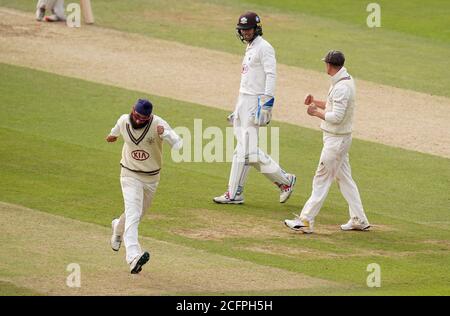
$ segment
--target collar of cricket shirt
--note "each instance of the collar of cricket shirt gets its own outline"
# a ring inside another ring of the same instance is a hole
[[[331,82],[333,86],[339,81],[343,78],[348,77],[349,75],[345,67],[342,67],[336,74],[331,77]]]
[[[256,45],[261,41],[261,37],[259,34],[252,42],[247,45],[247,50],[252,48]]]

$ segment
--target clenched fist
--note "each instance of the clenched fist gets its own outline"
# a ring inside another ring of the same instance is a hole
[[[164,132],[164,127],[162,125],[158,125],[157,127],[157,131],[158,135],[159,135],[161,136]]]
[[[317,106],[313,105],[309,105],[307,111],[308,114],[312,116],[316,116],[315,115],[317,112]]]
[[[108,135],[106,139],[107,142],[114,142],[116,141],[118,137],[110,135]]]

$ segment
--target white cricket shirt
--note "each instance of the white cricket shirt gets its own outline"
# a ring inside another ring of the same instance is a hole
[[[352,131],[352,124],[355,105],[355,98],[356,90],[353,78],[348,73],[345,67],[342,67],[331,79],[332,83],[328,94],[325,112],[325,119],[321,124],[321,129],[326,132],[337,135],[341,135],[350,134]]]
[[[122,157],[120,163],[122,167],[121,176],[130,176],[144,181],[150,176],[158,176],[162,166],[162,144],[165,139],[173,148],[178,149],[182,147],[182,140],[171,128],[168,123],[158,116],[154,115],[151,121],[144,127],[140,129],[133,129],[130,120],[129,114],[124,114],[118,120],[116,124],[112,129],[110,133],[111,136],[122,136],[124,140],[124,144],[122,150]],[[158,135],[157,130],[158,125],[164,126],[164,132],[162,136]]]
[[[252,95],[265,95],[275,97],[276,71],[276,63],[275,52],[272,46],[264,39],[260,36],[257,36],[251,43],[247,45],[246,52],[242,64],[240,89],[240,93]]]

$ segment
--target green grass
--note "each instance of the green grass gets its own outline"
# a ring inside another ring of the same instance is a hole
[[[251,9],[258,11],[263,21],[265,37],[271,42],[276,49],[278,61],[286,64],[319,71],[324,71],[320,58],[330,49],[342,49],[346,54],[348,67],[356,77],[367,80],[402,88],[419,91],[435,95],[450,96],[448,85],[450,74],[445,70],[450,68],[450,62],[447,57],[450,52],[450,24],[448,17],[450,13],[450,2],[434,0],[424,3],[418,0],[379,1],[382,7],[382,28],[369,29],[365,23],[367,2],[346,0],[336,1],[331,4],[327,1],[263,1],[251,0],[243,2],[239,1],[193,0],[178,1],[174,0],[137,0],[124,2],[120,0],[95,0],[93,4],[97,25],[150,36],[242,55],[244,47],[235,37],[234,30],[237,18],[244,10]],[[35,8],[24,0],[0,0],[0,5],[31,11]]]
[[[305,236],[287,233],[281,221],[300,209],[311,192],[311,181],[321,149],[321,132],[274,121],[280,128],[280,161],[287,171],[296,173],[299,180],[294,196],[285,204],[278,204],[278,190],[252,169],[246,190],[246,204],[241,206],[225,206],[212,204],[211,198],[225,191],[230,163],[173,163],[166,148],[161,182],[148,218],[141,223],[140,231],[143,235],[210,252],[334,281],[342,285],[342,289],[319,289],[315,292],[295,291],[268,294],[302,295],[307,294],[381,295],[428,294],[449,294],[450,270],[450,221],[448,192],[450,187],[450,160],[354,139],[351,155],[353,174],[359,186],[367,214],[375,229],[369,233],[340,233]],[[0,178],[0,200],[108,227],[112,218],[120,214],[123,205],[118,176],[121,144],[108,144],[103,140],[119,116],[127,111],[138,97],[149,97],[155,105],[155,111],[172,125],[192,127],[194,118],[203,118],[203,127],[214,126],[225,128],[224,111],[141,93],[59,76],[0,63],[2,77],[0,87]],[[347,205],[334,185],[317,221],[318,228],[328,225],[337,231],[339,224],[347,221]],[[229,224],[223,220],[230,221],[239,234],[210,239],[190,237],[181,233],[179,229],[199,232],[206,229],[226,232]],[[367,264],[377,262],[382,267],[382,288],[369,290],[365,285]],[[246,234],[245,226],[270,233],[253,235]],[[286,249],[308,251],[305,255],[288,253]],[[273,250],[269,253],[258,251],[262,246]],[[217,219],[212,228],[207,219]]]
[[[450,6],[445,1],[439,0],[432,0],[425,3],[420,0],[382,0],[374,2],[380,5],[381,9],[381,27],[384,29],[440,41],[450,43],[450,21],[448,17],[450,14]],[[355,25],[365,26],[367,17],[371,13],[367,11],[367,7],[370,1],[360,0],[340,0],[330,1],[324,0],[308,1],[286,0],[246,0],[244,1],[234,0],[231,2],[248,4],[249,7],[255,6],[260,7],[264,6],[282,12],[289,12],[308,15],[312,15],[326,18]]]
[[[42,295],[38,293],[29,289],[18,287],[8,282],[4,282],[0,281],[0,296],[35,296]]]

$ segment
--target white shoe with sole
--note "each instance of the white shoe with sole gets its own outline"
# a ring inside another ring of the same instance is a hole
[[[112,225],[112,229],[111,246],[112,250],[117,251],[119,250],[122,242],[122,236],[118,234],[117,234],[116,230],[119,220],[120,219],[114,219],[111,224]]]
[[[304,233],[308,234],[313,233],[314,229],[314,221],[309,221],[305,219],[301,219],[297,214],[296,218],[292,220],[286,219],[283,223],[289,228],[296,231],[301,231]]]
[[[149,260],[150,259],[150,255],[149,252],[146,251],[141,254],[141,255],[136,257],[131,263],[130,266],[130,270],[131,274],[137,274],[142,270],[142,266],[146,264]]]
[[[296,183],[296,177],[294,174],[290,174],[290,184],[288,185],[281,184],[279,187],[281,191],[280,196],[280,203],[284,203],[288,200],[292,193],[295,185]]]
[[[244,198],[242,193],[236,195],[235,199],[230,199],[229,193],[228,191],[223,194],[223,195],[213,198],[213,200],[215,203],[222,204],[240,204],[244,203]]]
[[[362,221],[358,218],[356,217],[352,217],[347,223],[340,226],[343,231],[357,230],[362,231],[368,230],[370,227],[369,223]]]

